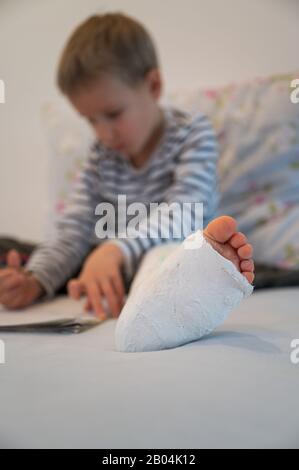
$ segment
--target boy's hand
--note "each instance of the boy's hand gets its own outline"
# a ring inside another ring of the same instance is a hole
[[[125,290],[121,272],[121,267],[124,260],[124,256],[120,248],[112,243],[107,242],[95,249],[86,260],[80,275],[77,279],[71,279],[68,284],[68,292],[71,297],[78,300],[84,293],[87,297],[87,301],[85,305],[85,310],[89,310],[93,309],[98,316],[104,320],[107,316],[102,302],[105,297],[113,317],[118,317],[124,302]]]
[[[9,309],[17,309],[25,307],[33,303],[44,293],[44,289],[31,273],[26,272],[21,266],[21,258],[19,254],[16,250],[10,250],[7,256],[7,267],[0,270],[0,304]]]

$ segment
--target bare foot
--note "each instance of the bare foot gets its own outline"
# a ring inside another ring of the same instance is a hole
[[[224,215],[217,218],[210,222],[204,231],[204,237],[212,246],[217,252],[227,259],[231,261],[244,276],[245,276],[249,283],[252,283],[254,279],[254,263],[252,257],[253,250],[252,245],[248,244],[246,236],[242,233],[237,231],[237,223],[235,219],[229,216]]]

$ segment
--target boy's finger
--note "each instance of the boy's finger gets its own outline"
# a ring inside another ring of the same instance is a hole
[[[15,303],[20,301],[20,299],[23,295],[22,291],[20,294],[20,289],[16,288],[4,293],[0,297],[0,303],[4,305],[5,307],[10,308],[14,308]]]
[[[109,281],[105,281],[101,283],[101,288],[106,299],[108,303],[109,309],[113,317],[117,317],[120,311],[120,303],[118,298],[113,288],[111,283]]]
[[[15,296],[13,300],[10,303],[10,304],[5,307],[11,309],[16,309],[23,308],[25,305],[25,300],[24,302],[25,296],[24,298],[24,293],[22,293],[20,294]]]
[[[6,258],[8,267],[17,268],[21,267],[21,257],[17,250],[13,249],[8,252]]]
[[[121,274],[120,271],[116,271],[111,278],[112,284],[115,291],[118,297],[120,304],[123,305],[124,299],[126,294],[125,291],[124,282]]]
[[[3,268],[5,269],[0,269],[0,283],[4,281],[3,280],[15,274],[17,270],[9,268]]]
[[[107,318],[102,304],[102,300],[100,290],[96,283],[91,283],[86,286],[86,288],[89,302],[90,302],[93,309],[96,314],[101,320],[105,320]]]
[[[0,284],[0,296],[11,290],[15,289],[19,287],[23,284],[24,280],[22,276],[17,273],[14,274],[16,275],[4,278]]]
[[[90,301],[87,297],[87,299],[84,305],[84,310],[88,312],[92,310],[92,306]]]
[[[79,300],[84,293],[85,289],[83,284],[80,280],[76,279],[72,279],[68,282],[67,286],[67,290],[70,297],[76,300]]]

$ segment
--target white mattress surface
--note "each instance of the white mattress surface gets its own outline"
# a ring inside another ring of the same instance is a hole
[[[299,288],[259,290],[242,302],[221,327],[208,337],[171,350],[141,353],[119,353],[114,350],[114,332],[116,320],[112,318],[80,334],[44,333],[0,333],[0,337],[5,343],[5,364],[0,364],[0,448],[204,448],[299,447],[299,365],[291,362],[291,341],[299,336]],[[58,310],[64,308],[70,312],[72,301],[61,296],[51,303],[51,312],[55,302]]]

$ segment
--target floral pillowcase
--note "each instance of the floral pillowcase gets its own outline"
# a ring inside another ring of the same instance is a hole
[[[232,215],[237,218],[240,230],[249,235],[257,259],[263,263],[299,269],[299,104],[291,102],[292,81],[299,78],[299,72],[285,74],[259,77],[244,83],[232,83],[221,88],[209,89],[173,94],[167,98],[167,102],[174,102],[194,114],[199,110],[209,117],[217,134],[220,148],[219,171],[219,187],[221,194],[219,213]]]

